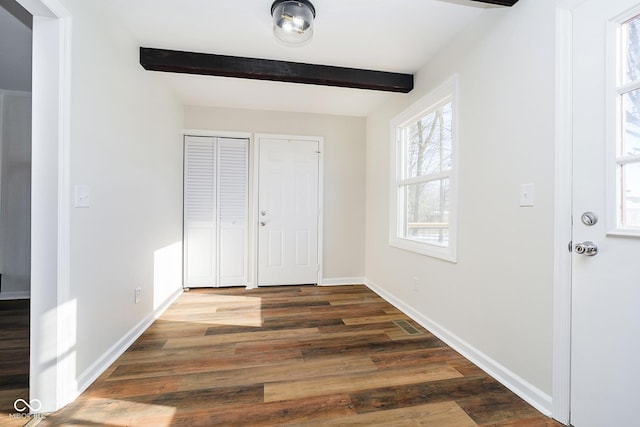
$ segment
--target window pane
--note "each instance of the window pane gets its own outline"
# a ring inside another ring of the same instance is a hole
[[[404,146],[406,162],[404,178],[409,178],[427,175],[451,169],[452,135],[451,129],[452,121],[452,103],[448,103],[425,116],[421,119],[403,129],[405,142]]]
[[[424,183],[414,184],[404,186],[405,216],[404,238],[423,242],[448,246],[449,240],[448,230],[449,220],[449,179],[444,179]]]
[[[621,222],[623,227],[640,227],[640,163],[635,163],[622,166],[620,175],[621,179],[622,199],[622,209]]]
[[[624,45],[622,46],[625,50],[624,55],[623,81],[626,83],[636,81],[640,79],[640,16],[637,16],[624,24],[623,29]]]
[[[621,149],[620,156],[631,156],[640,155],[640,89],[625,93],[622,97],[622,107],[623,115],[622,124],[624,128],[623,131],[623,139]]]

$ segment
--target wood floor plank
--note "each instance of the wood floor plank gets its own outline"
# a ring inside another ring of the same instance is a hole
[[[332,298],[329,303],[333,306],[351,305],[360,304],[379,303],[384,301],[383,299],[377,296],[365,295],[361,296],[357,295],[353,296],[349,296],[345,295],[340,298]]]
[[[337,417],[332,420],[333,424],[343,427],[356,426],[367,426],[380,425],[392,427],[411,427],[419,425],[446,427],[477,427],[477,425],[460,407],[453,402],[444,402],[442,403],[430,404],[398,409],[374,412],[362,414]],[[325,426],[327,421],[321,420],[315,420],[297,425],[301,427],[308,427]]]
[[[444,343],[432,336],[426,336],[419,339],[400,341],[395,341],[390,339],[385,335],[386,339],[381,340],[377,339],[378,335],[369,335],[367,337],[373,339],[369,341],[365,340],[348,342],[337,340],[334,342],[324,342],[314,347],[302,350],[302,354],[305,360],[309,360],[315,358],[327,357],[328,355],[339,354],[345,356],[349,356],[361,354],[368,354],[373,355],[422,349],[430,348],[445,347]]]
[[[284,402],[269,402],[258,405],[235,406],[232,411],[215,408],[204,409],[197,412],[179,413],[173,419],[171,425],[181,427],[191,427],[232,426],[243,427],[281,426],[285,424],[299,425],[310,420],[321,420],[321,425],[335,425],[332,421],[355,413],[348,395],[342,394],[312,397],[298,400],[291,400]]]
[[[204,324],[196,323],[175,322],[167,321],[155,322],[140,338],[144,341],[151,340],[165,340],[170,338],[190,336],[204,336],[209,326]]]
[[[301,328],[297,329],[270,331],[244,332],[221,334],[209,334],[201,337],[199,336],[178,337],[169,339],[162,349],[174,349],[200,347],[198,348],[215,347],[226,344],[244,343],[248,341],[253,342],[259,342],[264,341],[269,342],[291,338],[303,338],[307,336],[317,336],[319,332],[317,328]]]
[[[520,418],[501,422],[485,424],[482,424],[478,427],[564,427],[561,423],[549,418],[542,415],[538,415],[532,418],[522,419]]]
[[[457,361],[463,359],[461,355],[448,347],[439,347],[435,348],[421,349],[396,353],[378,354],[371,357],[372,361],[379,369],[390,368],[395,368],[411,366],[421,366],[425,364],[436,362],[446,362]],[[449,364],[456,369],[458,365],[453,365]]]
[[[255,331],[282,330],[293,329],[317,328],[324,326],[335,326],[344,325],[344,322],[339,318],[320,318],[316,319],[298,318],[294,316],[289,317],[265,319],[262,324],[258,326],[241,324],[236,325],[232,324],[224,324],[212,326],[207,329],[206,335],[240,332]]]
[[[0,341],[0,349],[23,349],[28,350],[30,343],[28,336],[24,336],[19,338],[7,339]]]
[[[504,392],[505,388],[496,381],[488,376],[474,377],[464,377],[460,376],[447,380],[438,380],[424,383],[393,386],[384,386],[380,388],[350,393],[356,409],[359,413],[374,412],[382,409],[393,409],[424,404],[458,400],[474,396],[490,396],[494,394]]]
[[[83,395],[84,398],[99,398],[124,399],[135,396],[150,394],[161,394],[171,392],[180,391],[181,376],[171,375],[161,375],[163,376],[152,377],[130,378],[118,380],[106,378],[101,381],[97,381],[88,388]],[[201,374],[191,374],[195,376]]]
[[[354,358],[338,358],[319,361],[257,367],[187,375],[183,375],[180,384],[180,390],[186,390],[202,388],[213,385],[220,386],[263,384],[289,381],[304,380],[310,378],[320,378],[359,374],[369,374],[376,371],[376,367],[370,359],[365,357],[356,357]]]
[[[267,402],[306,397],[321,394],[329,394],[359,391],[387,386],[413,384],[460,377],[460,373],[445,363],[435,363],[425,366],[408,368],[391,372],[373,372],[364,374],[360,373],[282,382],[265,384],[265,401]]]
[[[262,352],[272,349],[298,349],[307,353],[312,349],[327,347],[333,347],[337,340],[344,344],[355,348],[364,345],[372,345],[372,343],[378,343],[389,342],[390,338],[385,334],[378,331],[371,331],[373,332],[354,334],[355,333],[333,334],[329,337],[309,336],[302,336],[295,339],[283,339],[273,340],[268,342],[264,341],[240,343],[237,346],[236,353],[239,354]]]
[[[353,317],[347,318],[343,320],[346,325],[354,325],[366,323],[372,323],[389,321],[398,320],[408,320],[408,317],[402,313],[398,313],[386,314],[375,316]]]
[[[92,399],[90,400],[79,400],[68,405],[58,413],[49,415],[38,424],[39,427],[52,426],[123,427],[121,426],[140,427],[152,426],[157,427],[170,427],[178,409],[168,406],[147,404],[128,400],[108,399]]]
[[[127,351],[118,359],[117,364],[122,365],[138,362],[146,362],[156,360],[189,361],[194,358],[193,352],[196,348],[198,351],[198,357],[232,357],[235,353],[236,344],[230,343],[213,346],[199,347],[192,342],[190,347],[170,348],[153,348],[143,351]]]
[[[492,424],[509,421],[515,419],[525,419],[537,416],[537,411],[514,394],[505,389],[502,393],[495,393],[490,396],[472,396],[461,399],[456,399],[456,403],[464,409],[474,420],[477,424]]]
[[[179,375],[191,373],[208,372],[234,368],[258,366],[267,366],[277,364],[289,363],[297,360],[302,361],[302,357],[299,351],[295,350],[282,350],[280,351],[275,351],[269,354],[254,354],[243,356],[199,357],[195,353],[193,358],[188,362],[181,361],[163,361],[141,362],[123,365],[118,366],[110,377],[115,379],[148,377],[161,376],[169,374],[174,375]]]

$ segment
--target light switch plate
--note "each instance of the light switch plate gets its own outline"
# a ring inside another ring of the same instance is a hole
[[[90,207],[90,190],[89,186],[85,185],[76,185],[75,188],[74,206],[78,208],[83,207]]]
[[[521,184],[520,191],[520,207],[534,207],[534,184]]]

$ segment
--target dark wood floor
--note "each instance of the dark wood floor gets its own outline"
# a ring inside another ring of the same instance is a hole
[[[195,290],[184,294],[78,400],[41,422],[40,426],[67,425],[190,426],[361,425],[405,426],[418,425],[464,427],[491,426],[561,426],[544,416],[364,286],[329,287],[297,286],[283,288]]]
[[[23,426],[25,421],[18,419],[13,419],[9,416],[17,412],[13,406],[16,399],[29,400],[28,388],[29,382],[29,300],[17,300],[13,301],[0,301],[0,426]]]

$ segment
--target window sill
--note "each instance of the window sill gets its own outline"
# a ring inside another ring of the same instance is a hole
[[[427,243],[423,243],[406,239],[396,238],[391,238],[389,244],[393,247],[422,255],[439,259],[453,263],[457,263],[457,254],[455,248],[449,246],[445,247]]]
[[[622,229],[615,229],[606,233],[607,238],[608,237],[613,237],[634,238],[640,238],[640,230]]]

